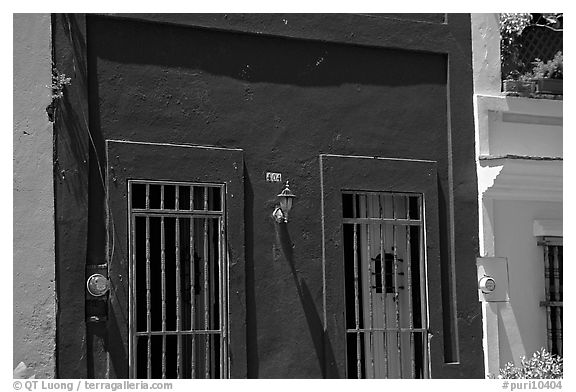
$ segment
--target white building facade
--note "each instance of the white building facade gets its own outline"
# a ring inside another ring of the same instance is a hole
[[[500,292],[496,295],[479,291],[479,300],[483,301],[484,345],[485,368],[487,374],[498,374],[498,370],[508,362],[519,363],[522,355],[529,356],[543,347],[552,352],[562,353],[562,303],[557,291],[562,292],[562,190],[563,142],[562,138],[563,104],[562,99],[541,99],[505,96],[500,89],[499,14],[472,14],[472,31],[474,67],[476,154],[478,172],[480,257],[477,261],[480,279],[484,275],[492,275]]]

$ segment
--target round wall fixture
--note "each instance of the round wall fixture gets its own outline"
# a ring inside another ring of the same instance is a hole
[[[89,293],[93,296],[98,297],[105,295],[109,288],[109,281],[106,277],[101,274],[96,273],[90,276],[87,281],[87,289]]]
[[[496,282],[495,281],[492,277],[485,276],[480,279],[479,283],[479,287],[482,292],[486,294],[491,293],[495,290],[496,286]]]

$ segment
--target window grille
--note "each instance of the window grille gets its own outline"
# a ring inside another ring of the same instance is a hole
[[[542,301],[540,305],[546,308],[547,322],[547,333],[548,349],[550,353],[563,356],[563,287],[562,283],[563,277],[563,249],[562,238],[545,237],[537,243],[543,247],[544,252],[545,286],[546,300]]]
[[[130,376],[140,378],[228,378],[227,289],[227,266],[225,254],[224,211],[224,185],[214,184],[178,183],[130,180],[128,184],[129,193],[130,255],[130,274],[129,323],[130,335],[129,354]]]
[[[428,346],[425,250],[424,241],[423,196],[419,194],[379,192],[347,192],[343,193],[343,233],[344,247],[347,354],[347,378],[428,378]]]

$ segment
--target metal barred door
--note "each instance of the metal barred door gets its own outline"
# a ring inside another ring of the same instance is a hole
[[[243,244],[243,159],[241,150],[181,145],[108,141],[108,216],[109,248],[114,249],[108,267],[111,289],[108,327],[119,332],[122,349],[110,354],[118,356],[107,360],[126,363],[126,374],[113,374],[117,378],[216,378],[245,377],[245,310],[242,299],[228,294],[244,289]]]
[[[322,209],[324,236],[324,264],[326,299],[327,348],[331,350],[325,357],[334,359],[326,364],[328,377],[367,378],[430,378],[432,367],[431,358],[441,355],[443,346],[440,286],[439,231],[436,163],[432,161],[332,155],[321,155]]]
[[[343,234],[346,304],[346,315],[348,376],[358,378],[427,378],[428,372],[426,289],[422,205],[423,195],[414,193],[368,192],[355,192],[345,191],[343,195]]]

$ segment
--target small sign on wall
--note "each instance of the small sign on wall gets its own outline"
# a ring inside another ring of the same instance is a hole
[[[281,173],[270,172],[266,172],[266,181],[269,182],[282,182],[282,177]]]

